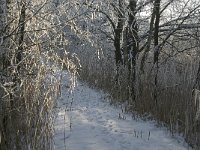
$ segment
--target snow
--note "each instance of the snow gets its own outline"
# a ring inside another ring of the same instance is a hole
[[[63,82],[62,89],[62,96],[58,103],[56,120],[55,123],[55,134],[54,136],[55,150],[186,150],[190,149],[181,137],[177,138],[173,138],[168,131],[164,128],[160,128],[156,127],[156,124],[152,121],[133,120],[131,114],[123,114],[120,108],[115,107],[109,105],[108,100],[109,100],[107,95],[103,93],[90,88],[84,83],[78,82],[74,92],[70,94],[66,77]]]

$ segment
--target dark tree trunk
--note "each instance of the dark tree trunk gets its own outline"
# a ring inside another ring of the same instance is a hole
[[[121,46],[121,37],[123,29],[124,19],[123,21],[124,17],[123,5],[123,1],[121,0],[118,1],[119,9],[117,11],[118,15],[118,19],[117,26],[114,32],[115,32],[115,36],[114,41],[115,52],[116,66],[118,66],[123,63],[122,62]]]
[[[159,33],[159,29],[160,15],[160,4],[161,0],[156,0],[154,5],[155,9],[155,14],[156,18],[155,21],[154,36],[154,44],[155,48],[154,57],[154,64],[158,62],[159,50],[159,46],[158,48],[159,42],[159,38],[158,40]]]
[[[118,3],[119,8],[117,9],[118,19],[117,25],[115,29],[114,27],[114,34],[115,32],[114,39],[115,54],[116,68],[117,66],[116,71],[116,83],[118,83],[119,79],[119,67],[122,63],[123,65],[123,62],[121,50],[121,39],[123,28],[124,22],[123,18],[124,19],[123,1],[124,0],[119,0]]]
[[[196,80],[194,88],[198,90],[200,90],[200,61],[199,63],[199,67],[198,68]]]
[[[19,66],[21,66],[17,63],[20,63],[22,60],[23,44],[24,40],[25,22],[26,9],[25,4],[23,4],[21,9],[21,13],[19,23],[19,32],[18,30],[19,34],[18,45],[19,45],[18,50],[16,56],[16,62],[18,65],[18,72],[20,68]]]
[[[155,16],[155,20],[154,35],[154,65],[156,65],[155,71],[154,86],[155,84],[154,95],[154,99],[156,107],[158,104],[158,96],[157,92],[158,80],[158,72],[159,68],[158,64],[159,52],[160,51],[159,42],[158,35],[159,37],[159,30],[160,14],[160,4],[161,0],[155,0],[154,4]]]
[[[121,43],[120,45],[121,33],[120,29],[115,29],[115,38],[114,42],[115,50],[115,54],[116,66],[119,66],[122,62],[121,45],[120,47]]]
[[[127,31],[127,43],[128,61],[129,79],[129,96],[134,102],[136,98],[135,86],[136,76],[136,57],[138,53],[139,44],[138,35],[138,26],[136,20],[136,7],[137,1],[135,0],[130,0],[129,3],[129,17]]]

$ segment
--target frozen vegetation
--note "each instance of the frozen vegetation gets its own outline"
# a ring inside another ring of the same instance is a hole
[[[57,110],[57,114],[55,124],[55,133],[54,137],[55,147],[56,150],[188,150],[189,148],[182,138],[177,136],[173,137],[171,135],[165,128],[158,128],[154,121],[143,121],[139,118],[134,120],[130,114],[122,113],[122,110],[118,107],[111,106],[109,103],[109,96],[100,91],[95,90],[89,87],[84,83],[78,82],[74,92],[70,94],[66,76],[62,84],[62,96],[59,102]]]

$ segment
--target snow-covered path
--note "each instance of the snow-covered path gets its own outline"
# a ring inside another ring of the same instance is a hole
[[[132,119],[131,115],[127,114],[122,114],[121,109],[110,106],[108,102],[106,102],[105,94],[96,91],[81,83],[79,83],[74,92],[71,96],[67,90],[67,83],[63,81],[63,94],[61,99],[59,103],[58,112],[56,119],[55,126],[55,133],[54,137],[55,145],[55,150],[187,150],[188,148],[181,138],[179,140],[172,138],[168,132],[163,129],[157,128],[153,122],[146,122],[141,120],[137,121]],[[126,119],[120,119],[119,116],[125,116]]]

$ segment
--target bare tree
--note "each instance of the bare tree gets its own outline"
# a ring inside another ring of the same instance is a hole
[[[130,89],[129,90],[130,94],[129,92],[130,98],[134,101],[135,101],[136,95],[135,91],[136,77],[136,61],[139,48],[139,43],[138,30],[138,26],[136,18],[137,9],[136,11],[137,1],[135,0],[130,0],[129,3],[129,10],[128,17],[129,15],[128,21],[128,25],[126,30],[126,34],[127,38],[126,37],[127,43],[126,41],[127,46],[126,49],[128,56],[128,60],[124,60],[128,62],[127,65],[128,65],[129,75],[128,74],[129,78],[128,81],[130,85],[129,86]]]

